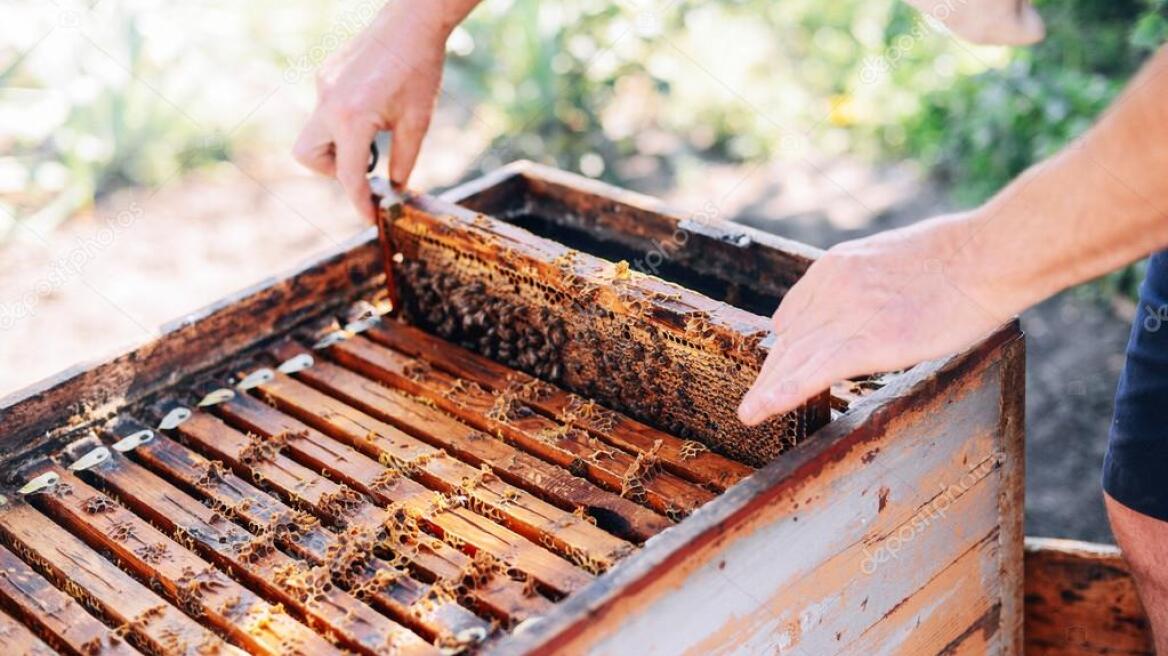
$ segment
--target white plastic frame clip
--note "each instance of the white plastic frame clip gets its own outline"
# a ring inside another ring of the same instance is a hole
[[[275,373],[269,368],[262,368],[254,371],[249,374],[235,386],[240,390],[248,390],[263,384],[270,382],[275,379]]]
[[[198,403],[198,407],[208,407],[222,403],[235,398],[235,391],[228,388],[218,388],[206,394]]]
[[[313,357],[307,353],[302,353],[286,360],[277,367],[277,371],[284,374],[293,374],[313,366],[315,362]]]
[[[110,450],[103,446],[92,449],[68,467],[70,471],[78,472],[89,469],[108,460],[111,456]]]
[[[30,480],[22,487],[17,491],[23,495],[28,495],[43,491],[56,485],[60,480],[60,476],[55,472],[47,472]]]
[[[129,435],[121,439],[112,445],[113,449],[118,452],[123,453],[131,451],[141,445],[151,442],[155,437],[154,431],[149,429],[143,429]]]
[[[191,417],[191,410],[182,406],[174,408],[164,416],[158,426],[158,430],[170,430],[177,427]]]

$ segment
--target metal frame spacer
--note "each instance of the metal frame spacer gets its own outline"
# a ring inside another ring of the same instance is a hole
[[[256,370],[250,373],[236,385],[237,389],[242,390],[248,390],[263,384],[273,381],[275,378],[275,373],[269,368],[264,367]]]
[[[313,349],[316,350],[324,349],[337,343],[348,339],[352,335],[344,330],[335,330],[325,335],[313,345]]]
[[[154,431],[149,429],[143,429],[124,437],[118,441],[111,445],[114,450],[122,453],[128,452],[144,444],[151,442],[155,437]]]
[[[293,374],[313,366],[315,362],[311,354],[305,353],[301,353],[284,361],[277,367],[277,371],[284,374]]]
[[[180,425],[184,422],[189,419],[192,413],[190,409],[185,407],[180,406],[174,408],[167,413],[160,422],[157,428],[160,430],[170,430]]]
[[[55,472],[47,472],[32,479],[19,489],[18,492],[23,495],[33,494],[50,488],[56,485],[60,480],[60,475]]]
[[[380,323],[382,317],[375,315],[353,321],[346,324],[342,330],[353,335],[359,334]]]
[[[400,205],[406,200],[405,196],[392,188],[392,186],[386,178],[379,176],[374,176],[369,179],[371,193],[378,198],[378,206],[382,209],[388,209],[396,205]]]
[[[110,450],[104,446],[100,446],[91,450],[70,465],[68,469],[75,472],[83,471],[109,460],[111,456]]]
[[[229,388],[218,388],[206,394],[197,404],[198,407],[207,407],[219,404],[232,399],[235,397],[235,391]]]

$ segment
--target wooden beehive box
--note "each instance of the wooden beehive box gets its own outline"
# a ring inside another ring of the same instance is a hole
[[[356,301],[375,299],[383,283],[380,248],[369,233],[289,276],[263,284],[170,326],[159,339],[109,361],[75,369],[0,403],[0,456],[4,469],[0,529],[0,630],[24,642],[166,652],[210,644],[262,653],[330,648],[330,636],[350,651],[423,653],[455,634],[489,637],[458,645],[491,653],[570,654],[791,653],[1022,653],[1022,465],[1024,344],[1013,322],[965,353],[839,388],[754,432],[733,423],[732,410],[767,349],[765,317],[818,254],[814,249],[732,224],[675,215],[651,199],[522,162],[435,198],[419,196],[385,210],[403,257],[397,273],[406,315],[441,340],[395,324],[371,327],[359,316],[348,340],[327,328]],[[441,568],[412,551],[408,580],[375,574],[402,563],[378,560],[327,598],[346,612],[330,614],[316,595],[292,595],[291,558],[328,565],[364,537],[353,529],[355,508],[409,509],[408,490],[466,491],[462,507],[414,505],[432,550],[469,573],[468,557],[483,551],[534,584],[533,596],[511,598],[509,575],[487,572],[490,582],[415,608],[400,599],[442,578]],[[319,364],[244,383],[234,399],[205,409],[194,407],[205,392],[269,363],[288,362],[312,352]],[[72,474],[63,466],[150,425],[157,438]],[[290,535],[277,507],[351,522]],[[403,460],[390,452],[413,438],[395,430],[398,422],[449,453]],[[467,465],[493,471],[502,493],[479,498],[460,476]],[[40,600],[70,609],[49,617],[3,583],[17,579]],[[355,617],[376,626],[384,615],[406,627],[403,638],[354,627]],[[52,487],[25,495],[16,489],[48,471],[61,477]],[[157,421],[178,406],[193,409],[193,419],[174,427]],[[541,505],[565,516],[543,525],[523,513]],[[358,490],[355,494],[314,477],[318,469]],[[487,353],[500,365],[455,349],[449,341]],[[238,609],[240,597],[253,600],[258,619]],[[493,548],[479,530],[494,531],[506,547]],[[584,489],[596,499],[567,512]],[[517,373],[523,369],[557,384],[552,388]],[[156,475],[175,484],[160,495]],[[523,338],[497,331],[523,325]],[[131,641],[114,645],[114,627]],[[535,411],[514,413],[514,399]],[[572,520],[588,515],[596,528]]]

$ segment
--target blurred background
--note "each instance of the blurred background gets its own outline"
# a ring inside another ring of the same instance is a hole
[[[436,191],[520,157],[541,161],[664,198],[679,209],[731,219],[820,246],[974,205],[1087,128],[1168,32],[1166,0],[1051,0],[1038,3],[1049,36],[1031,48],[975,47],[956,41],[929,17],[893,0],[660,2],[486,0],[449,39],[444,89],[412,186]],[[0,22],[0,396],[82,360],[97,359],[157,334],[160,324],[281,271],[347,238],[363,227],[334,183],[299,170],[288,151],[314,100],[313,75],[325,59],[366,24],[383,3],[373,0],[189,0],[6,0]],[[1053,298],[1023,317],[1029,337],[1027,533],[1110,541],[1096,481],[1140,271],[1139,264]]]

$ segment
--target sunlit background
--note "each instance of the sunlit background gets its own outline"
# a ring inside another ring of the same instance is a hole
[[[891,0],[666,2],[486,0],[447,42],[448,62],[439,108],[411,186],[438,190],[518,158],[538,160],[665,198],[681,210],[710,212],[822,246],[980,202],[1016,174],[1087,128],[1166,33],[1164,0],[1073,0],[1040,2],[1049,38],[1034,48],[973,47],[956,41],[927,17]],[[5,0],[0,24],[0,394],[15,390],[82,359],[98,358],[157,333],[159,324],[290,267],[362,229],[334,183],[307,175],[290,160],[289,147],[313,103],[315,70],[375,14],[380,1],[137,1]],[[1095,480],[1139,271],[1136,266],[1054,299],[1025,317],[1030,341],[1030,533],[1106,539]]]

